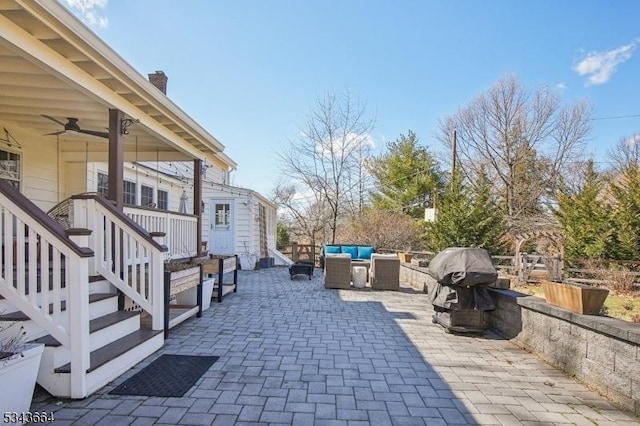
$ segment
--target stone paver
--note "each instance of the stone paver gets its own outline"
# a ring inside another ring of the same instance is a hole
[[[54,424],[67,425],[97,424],[126,425],[159,424],[212,425],[222,424],[378,425],[514,424],[617,424],[640,425],[640,419],[613,406],[602,397],[526,352],[490,332],[480,335],[450,335],[431,321],[432,309],[427,295],[406,288],[396,292],[376,292],[368,290],[325,290],[320,270],[310,281],[303,277],[291,280],[285,267],[240,272],[238,292],[211,306],[200,318],[193,318],[173,329],[163,349],[118,379],[83,401],[58,400],[41,391],[35,395],[32,411],[54,411]],[[216,355],[221,357],[183,398],[151,398],[108,395],[109,391],[163,353]]]

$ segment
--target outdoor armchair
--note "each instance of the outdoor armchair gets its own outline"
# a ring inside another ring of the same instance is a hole
[[[332,254],[325,257],[324,273],[325,277],[325,288],[349,289],[351,281],[351,256],[348,254]]]
[[[385,290],[399,290],[400,258],[395,254],[382,254],[374,253],[371,257],[371,262],[369,274],[370,285],[372,289]]]

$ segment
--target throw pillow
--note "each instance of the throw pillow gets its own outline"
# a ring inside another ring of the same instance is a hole
[[[358,254],[357,258],[360,259],[368,260],[372,257],[371,256],[375,251],[374,247],[370,246],[358,246]]]
[[[344,253],[350,254],[352,259],[356,259],[358,254],[357,250],[357,246],[341,246],[341,250],[343,254]]]
[[[337,254],[341,253],[341,249],[340,246],[336,246],[326,245],[324,247],[324,254]]]

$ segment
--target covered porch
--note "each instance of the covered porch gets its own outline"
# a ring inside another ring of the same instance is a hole
[[[165,311],[164,270],[167,259],[192,256],[201,249],[201,172],[205,164],[228,171],[236,165],[223,152],[225,147],[57,2],[10,0],[0,2],[0,208],[3,214],[0,223],[0,322],[24,325],[26,341],[46,344],[37,381],[55,395],[83,399],[162,346]],[[192,170],[192,204],[185,215],[142,202],[125,178],[125,162],[187,162]],[[0,341],[11,336],[13,329],[1,328]],[[106,163],[101,177],[92,165]]]

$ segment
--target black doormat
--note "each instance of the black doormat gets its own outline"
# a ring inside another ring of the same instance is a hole
[[[216,356],[196,356],[164,354],[113,390],[108,394],[119,395],[132,395],[166,397],[182,397],[211,366],[220,357]]]

